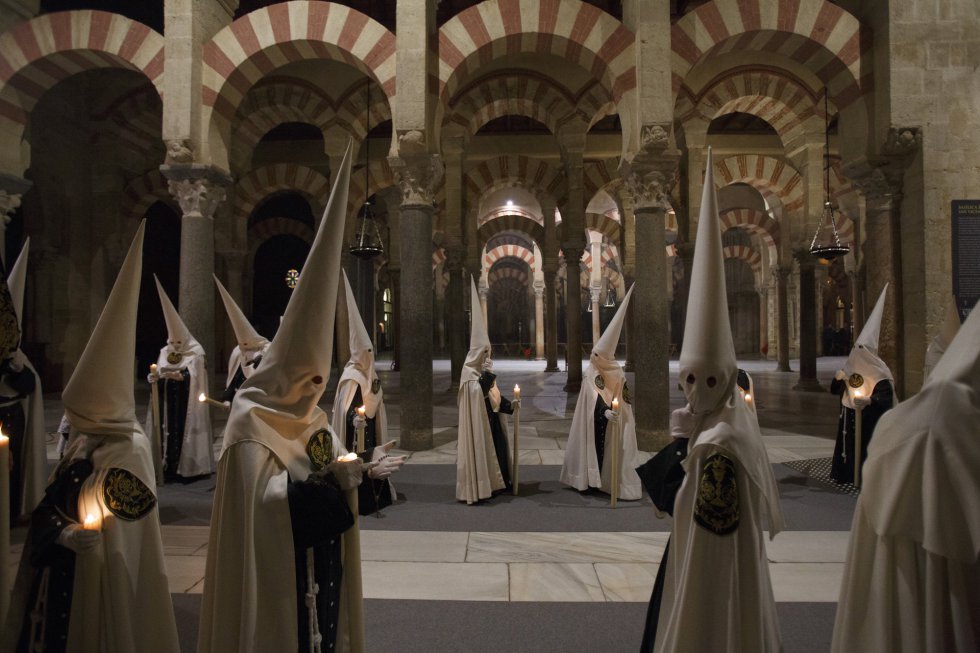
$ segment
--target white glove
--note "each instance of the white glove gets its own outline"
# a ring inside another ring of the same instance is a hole
[[[516,409],[520,408],[521,404],[521,400],[519,399],[515,399],[510,402],[512,408]]]
[[[487,372],[491,372],[493,369],[493,360],[487,356],[483,363],[483,371]]]
[[[57,537],[57,543],[77,553],[91,550],[98,544],[101,538],[100,531],[83,529],[79,524],[69,524]]]
[[[871,401],[870,397],[860,396],[862,397],[853,397],[852,402],[856,409],[863,409],[869,405],[870,405]]]
[[[157,382],[159,378],[159,374],[154,372],[150,372],[152,373],[148,373],[147,378],[146,376],[148,382],[152,384]]]
[[[359,414],[355,414],[352,421],[354,428],[356,429],[365,427],[367,423],[367,418]]]
[[[378,459],[377,464],[368,471],[369,478],[377,480],[382,480],[391,476],[392,474],[400,469],[406,460],[405,456],[389,456],[385,454]]]
[[[842,368],[836,372],[836,373],[834,377],[835,380],[844,380],[846,377],[844,372]]]
[[[608,421],[614,422],[618,421],[618,412],[614,411],[610,409],[606,409],[604,415]]]
[[[332,474],[337,481],[342,490],[350,490],[359,486],[362,481],[362,477],[364,468],[363,461],[359,458],[349,461],[335,461],[326,466],[324,472]]]

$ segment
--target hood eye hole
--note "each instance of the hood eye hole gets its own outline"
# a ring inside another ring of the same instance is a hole
[[[717,381],[715,377],[711,376],[712,377],[708,377],[707,382],[706,382],[709,388],[713,388],[716,385]]]
[[[323,377],[319,375],[315,375],[312,379],[312,382],[317,385],[321,384],[323,381]]]
[[[689,374],[686,379],[687,384],[694,384],[696,380],[695,376],[693,374]]]

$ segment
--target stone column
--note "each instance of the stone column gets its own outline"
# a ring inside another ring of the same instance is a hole
[[[481,280],[478,286],[479,299],[483,318],[485,323],[489,325],[488,318],[488,301],[489,287]]]
[[[546,316],[545,335],[545,348],[546,366],[544,371],[549,373],[558,372],[557,355],[557,336],[558,332],[556,279],[559,266],[555,218],[555,202],[551,196],[542,195],[538,197],[542,210],[544,226],[544,241],[542,249],[542,268],[545,292],[544,296]]]
[[[593,346],[598,341],[601,334],[601,318],[600,314],[601,308],[600,299],[601,291],[600,287],[591,286],[589,290],[591,307],[592,339]]]
[[[4,173],[0,173],[0,258],[6,266],[6,238],[5,234],[7,225],[11,220],[11,215],[20,207],[23,194],[32,186],[32,182]],[[8,263],[12,266],[12,260]]]
[[[423,450],[432,448],[432,392],[433,328],[432,297],[433,289],[431,264],[433,207],[435,189],[442,177],[442,164],[438,156],[429,154],[416,136],[400,138],[400,157],[389,157],[389,164],[402,193],[400,212],[400,239],[403,245],[401,256],[400,303],[401,321],[399,337],[401,344],[400,358],[401,380],[400,447],[407,450]]]
[[[776,284],[777,341],[777,371],[784,372],[791,372],[789,346],[789,316],[788,293],[788,280],[791,270],[784,266],[773,266],[772,271]]]
[[[759,304],[760,311],[759,324],[759,347],[760,353],[767,352],[768,346],[768,288],[764,286],[756,289],[760,299]],[[762,354],[768,357],[768,353]]]
[[[466,305],[464,301],[464,268],[465,250],[461,242],[454,240],[445,245],[446,259],[445,264],[449,277],[444,303],[448,311],[449,344],[451,364],[451,381],[449,391],[454,393],[458,390],[461,372],[464,364],[468,346],[465,315],[463,309]]]
[[[161,171],[168,180],[169,191],[177,200],[182,212],[178,307],[181,317],[194,337],[198,340],[206,352],[214,352],[215,315],[214,311],[215,291],[211,280],[214,269],[214,231],[213,218],[218,205],[225,199],[225,187],[231,184],[231,179],[216,168],[199,164],[178,165],[178,164],[161,165]],[[215,361],[209,361],[209,376],[214,376]]]
[[[580,262],[585,249],[582,243],[567,242],[562,245],[562,251],[566,265],[566,328],[567,332],[566,359],[567,379],[563,389],[569,393],[578,392],[581,386],[582,376],[582,348],[581,329],[582,315],[580,269]]]
[[[669,185],[675,174],[678,157],[677,152],[668,146],[668,125],[645,125],[641,136],[642,148],[621,166],[620,172],[635,201],[636,250],[645,254],[636,260],[636,289],[632,300],[635,320],[643,329],[643,344],[635,352],[635,378],[634,405],[638,446],[641,450],[656,451],[669,442],[669,343],[665,217]]]
[[[589,291],[591,304],[592,324],[592,341],[593,345],[597,342],[601,334],[601,303],[600,299],[602,275],[601,271],[602,243],[602,235],[595,232],[589,232],[589,245],[592,264],[590,272],[590,286]]]
[[[401,231],[400,193],[396,196],[393,192],[385,195],[385,201],[387,208],[389,233],[387,270],[392,297],[392,332],[386,335],[392,345],[392,371],[400,371],[401,349],[401,245],[400,235]]]
[[[801,250],[796,253],[800,274],[800,359],[799,382],[794,386],[794,390],[810,391],[819,391],[823,390],[816,377],[817,339],[816,293],[815,268],[816,262],[813,256],[806,250]]]
[[[533,287],[535,302],[535,360],[544,360],[545,356],[544,319],[544,299],[545,287],[536,283]]]
[[[634,209],[634,201],[632,195],[624,189],[620,196],[620,223],[622,235],[621,242],[621,261],[623,266],[624,284],[624,291],[628,291],[634,281],[636,254],[636,239]],[[632,303],[629,307],[625,322],[626,340],[626,357],[624,369],[628,373],[634,371],[635,336],[636,330],[633,321],[633,309]]]
[[[566,123],[558,137],[567,181],[567,203],[562,212],[564,237],[562,248],[567,266],[566,293],[566,315],[567,345],[566,356],[567,378],[564,388],[565,392],[578,392],[582,379],[582,311],[579,266],[585,245],[585,216],[586,202],[584,186],[584,155],[588,125],[581,121]]]

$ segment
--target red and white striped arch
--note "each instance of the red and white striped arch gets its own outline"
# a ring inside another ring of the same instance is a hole
[[[253,170],[239,180],[235,185],[234,217],[245,221],[260,203],[271,194],[282,191],[296,191],[314,200],[314,213],[325,206],[329,195],[330,187],[328,179],[316,170],[296,164],[288,163],[280,163],[266,166]]]
[[[608,215],[596,213],[586,213],[585,218],[585,223],[586,229],[598,232],[614,243],[619,242],[620,238],[621,228],[620,224],[615,218]]]
[[[493,286],[502,281],[511,280],[514,285],[520,288],[526,288],[529,284],[531,280],[528,272],[525,268],[509,265],[497,265],[489,270],[487,276],[488,286]]]
[[[803,184],[799,172],[784,160],[757,154],[742,154],[715,160],[715,179],[719,188],[733,183],[744,182],[756,188],[765,196],[776,195],[784,213],[795,212],[803,207]]]
[[[633,33],[615,18],[590,4],[574,0],[486,0],[459,13],[439,29],[439,84],[441,97],[446,104],[455,96],[461,84],[477,70],[497,57],[527,52],[556,55],[580,66],[602,81],[616,103],[627,92],[636,88],[636,75]]]
[[[483,260],[483,268],[488,271],[497,261],[508,258],[517,259],[527,264],[533,272],[536,268],[534,255],[532,251],[525,247],[515,244],[505,244],[493,248],[485,253]]]
[[[752,50],[782,54],[812,70],[828,87],[838,107],[843,108],[861,96],[866,81],[863,77],[861,55],[871,41],[863,36],[860,22],[848,12],[826,0],[715,0],[701,5],[678,20],[671,29],[673,89],[677,92],[691,68],[707,56],[716,56],[732,51]]]
[[[352,171],[351,180],[348,197],[348,206],[349,212],[356,212],[366,199],[387,188],[395,185],[395,178],[386,159],[380,159],[369,162],[366,175],[364,168]]]
[[[778,262],[778,247],[780,231],[779,223],[766,213],[758,210],[742,208],[734,208],[720,212],[719,216],[723,231],[732,228],[742,228],[761,237],[768,250],[770,258],[770,263],[774,264]]]
[[[521,215],[512,213],[484,222],[478,229],[478,239],[480,243],[486,243],[496,235],[509,231],[514,231],[526,235],[539,244],[543,243],[544,229],[540,223]]]
[[[723,254],[725,259],[739,259],[744,261],[750,265],[757,283],[761,279],[762,269],[762,260],[760,255],[757,251],[750,247],[742,245],[737,245],[733,246],[727,246],[723,248]]]
[[[27,163],[19,160],[20,144],[29,115],[44,93],[59,82],[77,73],[100,68],[118,68],[141,72],[162,96],[164,53],[164,37],[147,26],[116,14],[91,9],[47,14],[15,25],[0,36],[0,140],[0,156],[5,172],[21,175]]]
[[[298,220],[287,217],[275,217],[261,220],[248,229],[249,259],[253,259],[259,247],[273,237],[285,235],[294,236],[312,245],[315,235],[315,231],[313,227]]]
[[[519,155],[509,155],[486,160],[471,166],[464,174],[463,184],[467,196],[481,199],[489,193],[505,185],[519,186],[536,195],[544,193],[556,199],[564,195],[564,175],[560,170],[544,161]]]
[[[120,215],[125,219],[139,219],[145,216],[148,209],[159,200],[173,207],[178,205],[170,193],[167,181],[159,169],[153,169],[144,174],[129,181],[124,190],[122,204],[120,208]]]
[[[614,196],[622,181],[618,171],[619,159],[616,157],[602,160],[588,162],[583,167],[583,183],[587,197],[592,198],[601,190],[605,190]]]
[[[395,36],[382,25],[361,12],[340,4],[310,0],[295,0],[265,7],[246,14],[218,32],[203,48],[203,124],[207,127],[210,163],[227,167],[227,141],[237,108],[254,85],[277,68],[292,62],[315,59],[327,59],[346,63],[361,71],[382,87],[389,100],[395,96]]]

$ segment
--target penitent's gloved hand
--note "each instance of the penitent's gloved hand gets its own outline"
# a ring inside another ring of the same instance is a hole
[[[405,456],[390,456],[386,454],[382,454],[377,460],[377,465],[368,471],[369,478],[377,480],[382,480],[389,477],[400,469],[406,460]]]
[[[57,543],[77,553],[87,551],[92,549],[99,543],[101,536],[100,531],[94,530],[86,530],[77,524],[71,524],[61,531],[57,538]]]
[[[606,409],[604,415],[606,419],[612,422],[617,422],[619,417],[618,412],[614,411],[610,409]]]
[[[862,396],[860,397],[853,397],[852,401],[856,409],[862,410],[866,407],[870,405],[871,401],[871,397]]]
[[[365,427],[367,423],[367,418],[359,414],[355,414],[352,421],[354,428],[357,429]]]
[[[324,472],[333,475],[341,489],[347,491],[355,488],[361,485],[364,468],[363,461],[359,458],[349,461],[335,461],[331,463],[325,468]]]

